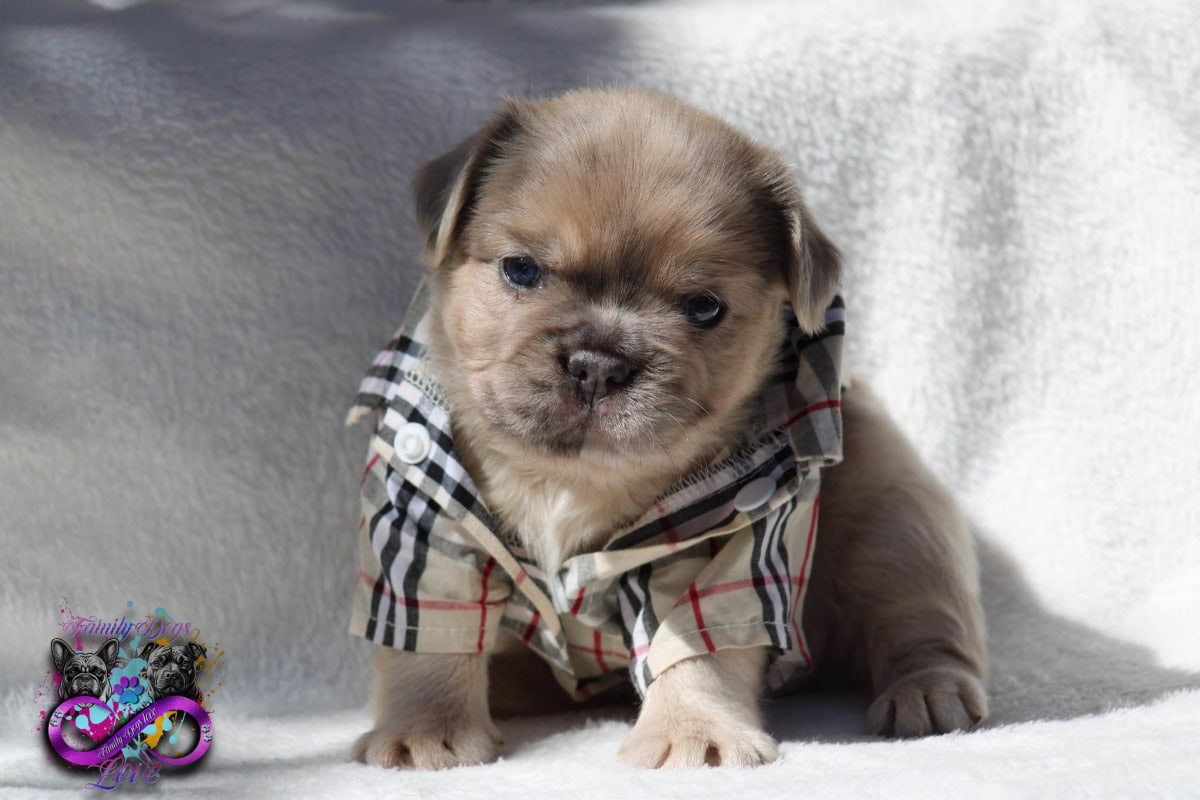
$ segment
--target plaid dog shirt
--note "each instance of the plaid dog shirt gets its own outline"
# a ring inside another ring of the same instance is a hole
[[[428,288],[420,285],[401,330],[378,356],[361,384],[348,425],[375,411],[376,424],[361,485],[362,513],[358,526],[358,570],[350,632],[383,645],[419,652],[480,653],[492,651],[502,628],[546,659],[563,688],[580,701],[622,680],[626,668],[641,695],[659,674],[681,660],[727,648],[769,646],[768,686],[775,693],[791,688],[813,667],[800,622],[816,532],[821,468],[841,461],[840,364],[845,309],[840,295],[826,311],[824,332],[813,338],[800,333],[791,314],[779,370],[758,397],[740,446],[725,458],[680,480],[637,520],[613,532],[599,550],[569,557],[557,574],[546,574],[515,538],[496,526],[454,447],[447,404],[426,354],[429,333]]]

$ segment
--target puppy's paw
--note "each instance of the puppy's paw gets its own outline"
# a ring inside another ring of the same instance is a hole
[[[987,699],[985,689],[978,678],[965,670],[957,667],[936,667],[919,671],[899,678],[871,703],[867,713],[868,730],[874,734],[901,737],[914,737],[970,729],[987,715]]]
[[[496,760],[499,746],[504,742],[494,727],[489,725],[465,725],[440,733],[417,733],[385,728],[376,728],[360,736],[353,746],[353,758],[362,763],[388,768],[403,767],[431,770],[488,763]]]
[[[779,748],[770,736],[758,728],[728,720],[704,719],[681,720],[659,716],[648,718],[643,716],[638,721],[629,737],[620,748],[619,755],[630,765],[643,768],[669,768],[710,766],[755,766],[777,760]]]

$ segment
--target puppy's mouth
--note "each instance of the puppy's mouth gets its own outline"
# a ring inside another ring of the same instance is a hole
[[[522,397],[505,404],[493,395],[485,400],[489,419],[498,428],[523,446],[554,456],[577,457],[584,453],[615,455],[625,457],[651,450],[665,450],[673,437],[672,432],[685,429],[684,410],[672,408],[664,393],[645,376],[631,371],[628,376],[621,376],[619,384],[597,385],[596,381],[528,379]]]
[[[187,684],[187,679],[182,673],[171,671],[173,672],[161,672],[156,675],[154,681],[156,690],[161,691],[176,691],[184,688]]]
[[[73,694],[98,697],[101,690],[101,684],[97,679],[91,678],[76,678],[70,685],[70,689]]]

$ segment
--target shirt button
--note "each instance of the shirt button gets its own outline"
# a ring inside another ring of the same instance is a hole
[[[395,450],[399,458],[406,463],[413,464],[419,463],[427,458],[431,449],[431,437],[425,426],[418,423],[406,423],[397,433],[394,440]]]
[[[776,486],[774,480],[768,477],[760,477],[744,485],[735,496],[733,503],[736,510],[742,512],[750,511],[763,505],[769,501],[774,494]]]

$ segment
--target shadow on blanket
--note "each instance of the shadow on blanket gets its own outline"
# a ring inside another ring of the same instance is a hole
[[[977,535],[992,664],[990,724],[998,724],[1045,719],[1068,719],[1123,707],[1146,704],[1176,690],[1200,687],[1200,673],[1164,668],[1147,648],[1116,639],[1099,630],[1058,616],[1041,605],[1015,562],[985,537]]]
[[[1015,563],[989,536],[976,531],[991,660],[991,710],[986,726],[1051,719],[1061,720],[1101,713],[1115,708],[1143,705],[1180,689],[1200,688],[1200,673],[1163,668],[1147,648],[1113,638],[1101,631],[1057,615],[1043,606]],[[773,705],[768,712],[772,729],[779,739],[839,742],[872,740],[864,733],[865,698],[842,695],[804,694]]]

